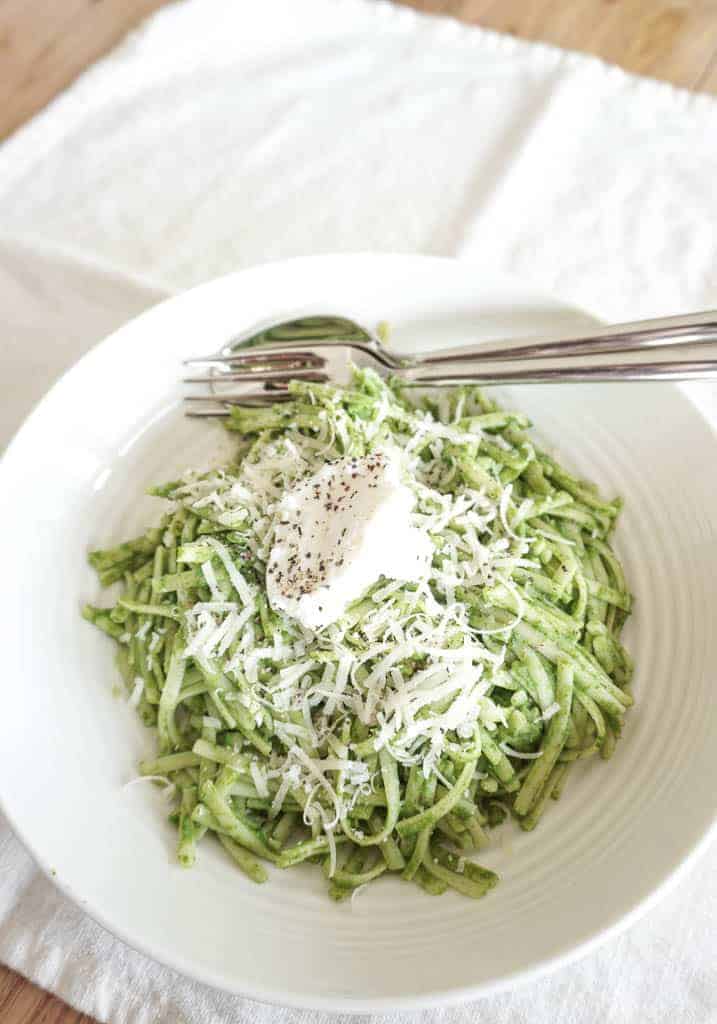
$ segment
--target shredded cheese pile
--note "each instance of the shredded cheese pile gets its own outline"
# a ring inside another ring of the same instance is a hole
[[[447,453],[456,447],[469,456],[477,452],[482,433],[473,421],[482,411],[471,394],[440,400],[445,422],[428,410],[409,410],[384,388],[369,420],[356,420],[334,394],[308,392],[317,407],[316,428],[303,432],[299,421],[288,420],[286,433],[260,438],[235,473],[224,469],[202,476],[189,472],[172,496],[183,507],[197,514],[211,508],[220,524],[232,526],[254,580],[264,578],[278,501],[291,486],[329,460],[370,450],[380,437],[402,450],[406,481],[416,494],[415,523],[427,530],[435,546],[429,579],[415,587],[384,580],[361,600],[360,610],[317,634],[300,628],[291,619],[272,616],[272,644],[260,643],[259,586],[248,582],[227,546],[212,537],[182,548],[182,561],[201,561],[208,543],[226,570],[238,600],[224,600],[208,560],[201,564],[214,601],[198,603],[184,613],[188,640],[186,653],[228,677],[232,685],[219,691],[234,694],[261,727],[267,712],[285,746],[254,772],[263,778],[288,780],[307,794],[306,819],[310,824],[314,801],[330,803],[332,825],[371,791],[371,770],[355,749],[361,745],[341,740],[342,724],[353,715],[374,735],[373,752],[385,746],[402,765],[420,765],[426,779],[434,771],[445,748],[473,738],[478,721],[493,731],[506,714],[488,695],[500,673],[509,636],[521,618],[520,599],[510,581],[515,566],[536,567],[536,560],[527,557],[533,537],[516,535],[508,519],[524,517],[531,503],[515,507],[508,484],[497,501],[459,477],[455,461]],[[460,597],[465,591],[499,583],[515,594],[518,610],[507,626],[476,627],[471,624],[471,605]],[[280,787],[271,811],[278,814],[289,787]],[[305,756],[299,743],[332,756]],[[343,772],[340,792],[331,780],[335,771]],[[485,634],[496,638],[488,647]]]

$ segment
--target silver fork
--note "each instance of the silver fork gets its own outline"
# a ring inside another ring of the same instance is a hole
[[[184,383],[203,386],[209,390],[185,395],[191,416],[225,416],[229,405],[266,405],[289,397],[288,386],[292,379],[347,386],[354,366],[372,368],[383,376],[396,376],[408,386],[441,386],[471,383],[483,385],[533,383],[717,379],[717,310],[700,313],[608,326],[555,338],[517,339],[406,356],[391,351],[373,330],[345,317],[326,315],[307,316],[257,325],[233,338],[215,354],[186,360],[184,365],[204,368],[204,372],[184,377]]]

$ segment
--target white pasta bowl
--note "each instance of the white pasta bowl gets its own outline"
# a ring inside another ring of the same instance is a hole
[[[170,300],[128,324],[93,350],[52,389],[17,434],[0,467],[2,556],[3,712],[0,718],[0,801],[17,833],[57,885],[103,925],[137,949],[200,981],[266,1001],[347,1011],[413,1008],[471,998],[567,962],[636,917],[706,842],[717,812],[716,631],[712,623],[717,602],[717,442],[712,429],[686,394],[668,385],[559,386],[503,390],[502,401],[530,414],[540,437],[568,466],[626,501],[615,540],[637,602],[625,639],[636,661],[635,703],[612,761],[582,764],[533,834],[503,826],[480,861],[500,874],[501,884],[478,903],[452,893],[434,898],[395,879],[382,878],[346,905],[329,901],[321,873],[310,866],[272,874],[268,885],[254,886],[208,841],[194,870],[184,871],[174,858],[175,834],[160,793],[150,785],[127,786],[139,759],[152,753],[155,739],[117,695],[112,645],[79,616],[82,602],[103,600],[85,553],[139,531],[159,515],[159,502],[143,496],[147,487],[187,467],[219,462],[233,443],[220,426],[183,418],[178,383],[181,357],[214,350],[247,324],[302,311],[344,313],[366,323],[392,322],[396,347],[413,348],[570,327],[585,317],[559,303],[529,294],[518,281],[489,278],[467,264],[422,257],[357,255],[294,260],[233,274]]]

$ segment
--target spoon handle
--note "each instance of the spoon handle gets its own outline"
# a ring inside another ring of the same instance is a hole
[[[491,359],[508,360],[541,359],[568,355],[580,356],[598,353],[636,351],[717,342],[717,310],[674,316],[578,330],[557,338],[553,336],[502,341],[498,343],[487,342],[474,347],[464,346],[442,350],[419,357],[418,366],[465,362]]]
[[[399,372],[408,385],[453,385],[470,382],[479,384],[526,383],[626,381],[661,380],[665,381],[717,379],[717,332],[709,345],[704,341],[692,344],[646,346],[638,349],[578,351],[570,350],[559,355],[492,357],[456,358],[421,364]]]

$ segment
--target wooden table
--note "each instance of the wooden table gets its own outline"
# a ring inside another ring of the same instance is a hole
[[[401,0],[420,11],[452,15],[464,21],[519,36],[588,52],[638,73],[663,79],[685,88],[717,93],[717,0]],[[144,17],[163,5],[163,0],[0,0],[0,140],[9,134],[49,102],[85,68],[112,47]],[[4,1024],[78,1024],[92,1021],[0,966],[0,1021]]]

